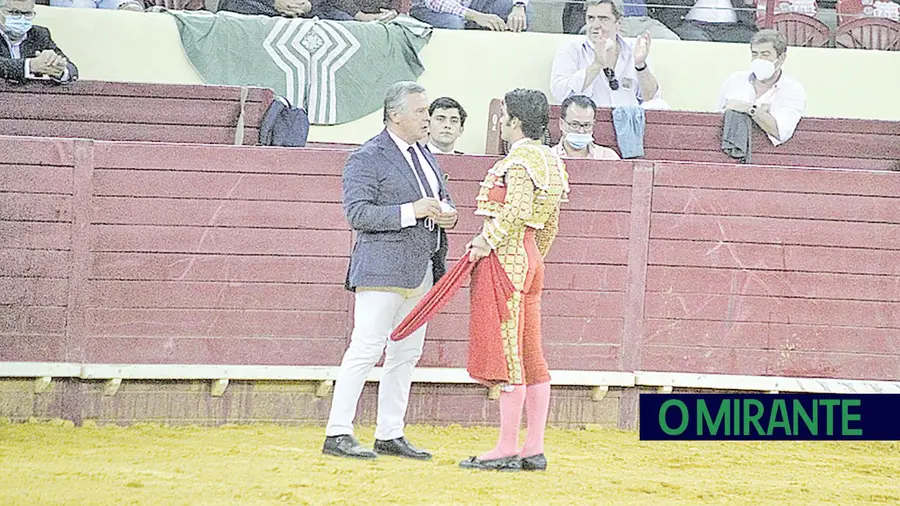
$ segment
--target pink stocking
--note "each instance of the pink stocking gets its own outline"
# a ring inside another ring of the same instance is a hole
[[[517,453],[518,435],[521,423],[522,411],[526,396],[526,385],[516,385],[512,392],[501,391],[499,400],[500,406],[500,416],[501,420],[499,441],[494,449],[477,458],[483,460],[490,460],[512,456]]]
[[[545,428],[548,416],[550,396],[550,383],[547,382],[535,385],[528,385],[527,390],[526,403],[525,407],[527,419],[527,433],[525,445],[519,455],[524,458],[533,456],[544,452],[544,444]]]

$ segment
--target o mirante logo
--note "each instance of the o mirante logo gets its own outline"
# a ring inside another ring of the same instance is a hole
[[[645,440],[842,440],[900,440],[900,424],[891,422],[891,417],[886,415],[900,409],[900,395],[888,394],[665,394],[642,394],[640,398],[640,439]]]

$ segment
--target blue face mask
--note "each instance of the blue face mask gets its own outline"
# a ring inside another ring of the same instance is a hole
[[[589,145],[592,141],[593,137],[591,133],[565,133],[565,141],[573,148],[577,150],[583,149]]]
[[[8,36],[14,39],[17,39],[25,36],[32,27],[32,20],[28,19],[21,15],[5,15],[4,29]]]

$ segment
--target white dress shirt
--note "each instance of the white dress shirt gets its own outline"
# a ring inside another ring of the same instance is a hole
[[[421,147],[416,143],[414,149],[432,192],[435,198],[439,198],[439,193],[440,185],[435,171],[422,153]],[[419,179],[414,170],[411,156],[408,150],[411,145],[407,143],[388,129],[388,134],[398,147],[408,164],[408,168],[417,180]],[[415,212],[412,203],[401,204],[401,227],[405,228],[416,224]],[[422,197],[426,197],[427,195],[423,186],[423,182],[419,180],[419,187]]]
[[[770,108],[769,112],[775,119],[778,129],[779,136],[775,137],[767,134],[771,142],[776,146],[790,139],[805,111],[806,99],[806,92],[800,83],[783,73],[773,87],[758,98],[751,80],[751,71],[739,71],[731,75],[724,83],[719,100],[718,110],[723,111],[728,100],[739,100],[758,105],[763,104],[768,104]]]
[[[451,151],[443,151],[442,149],[435,145],[430,141],[429,141],[426,146],[431,153],[433,154],[437,153],[438,154],[455,154],[455,151],[451,149]]]
[[[595,80],[584,87],[587,68],[593,63],[595,56],[593,43],[586,38],[569,42],[559,48],[552,64],[550,89],[555,101],[561,102],[570,95],[585,95],[590,97],[598,107],[613,107],[631,105],[640,105],[642,101],[633,55],[633,46],[618,35],[619,53],[614,71],[620,87],[616,90],[611,90],[605,74],[601,72]],[[660,98],[660,86],[652,99]]]

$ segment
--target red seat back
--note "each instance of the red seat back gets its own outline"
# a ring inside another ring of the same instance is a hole
[[[900,22],[884,18],[869,18],[863,17],[840,23],[835,36],[835,43],[836,47],[859,49],[870,49],[890,51],[900,51]]]
[[[772,28],[783,34],[786,39],[789,46],[812,47],[829,47],[831,44],[831,32],[828,26],[816,18],[808,15],[788,12],[777,14],[773,17],[773,24]]]
[[[817,0],[775,0],[774,11],[775,15],[786,13],[791,13],[814,17],[818,14],[818,9]],[[766,11],[766,0],[756,0],[756,18],[757,26],[763,27]]]

